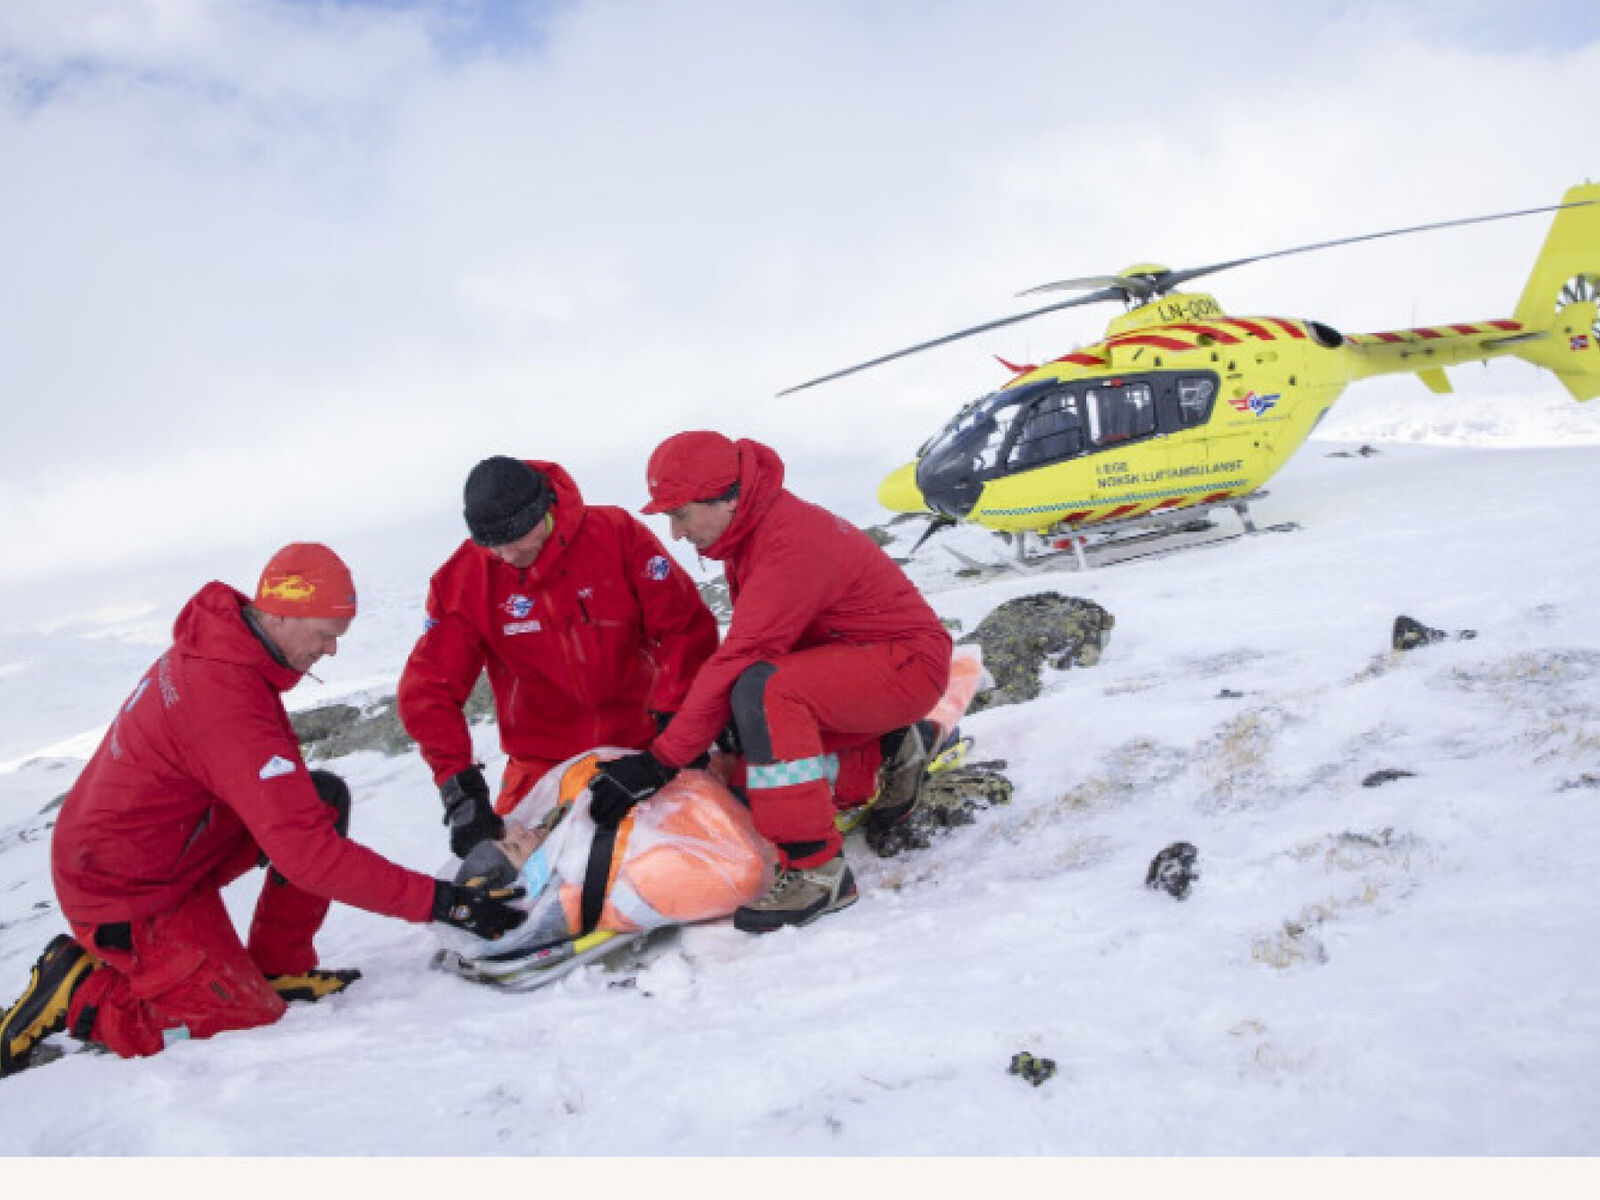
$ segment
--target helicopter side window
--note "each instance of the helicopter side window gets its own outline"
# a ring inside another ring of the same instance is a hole
[[[1084,446],[1083,420],[1079,410],[1079,398],[1071,393],[1063,391],[1044,396],[1026,413],[1010,458],[1013,465],[1022,466],[1041,464],[1081,454]]]
[[[1091,438],[1097,446],[1105,446],[1132,439],[1145,437],[1155,432],[1156,422],[1154,396],[1149,384],[1113,385],[1088,390],[1084,397],[1088,409]]]
[[[1203,424],[1209,417],[1216,389],[1215,380],[1205,377],[1179,377],[1177,387],[1180,423],[1185,427]]]

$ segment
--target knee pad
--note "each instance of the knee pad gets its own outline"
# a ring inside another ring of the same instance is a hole
[[[767,683],[777,670],[774,664],[762,660],[747,668],[741,673],[730,692],[730,704],[733,718],[747,762],[762,764],[773,762],[770,732],[768,728],[764,705],[764,700]]]

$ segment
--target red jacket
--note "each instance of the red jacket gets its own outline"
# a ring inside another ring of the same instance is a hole
[[[783,488],[784,466],[776,452],[760,443],[743,438],[736,443],[740,457],[740,499],[734,520],[705,556],[723,561],[734,609],[726,639],[700,671],[670,728],[655,741],[651,752],[669,766],[681,766],[702,753],[730,718],[729,692],[743,671],[759,661],[770,661],[789,652],[827,644],[905,643],[936,672],[948,671],[953,641],[936,614],[900,568],[861,530],[819,506],[801,500]]]
[[[485,666],[494,694],[502,749],[513,758],[558,762],[599,745],[645,746],[656,732],[649,712],[676,712],[695,672],[717,646],[717,623],[688,576],[644,525],[620,507],[585,505],[575,483],[558,464],[530,461],[550,478],[556,494],[554,528],[533,566],[520,571],[469,540],[463,543],[430,581],[426,628],[407,661],[397,690],[401,719],[440,783],[473,763],[472,743],[462,707]]]
[[[131,920],[173,909],[190,891],[210,881],[257,846],[286,878],[307,892],[394,917],[425,923],[430,917],[435,882],[337,834],[303,761],[280,696],[302,677],[276,661],[241,616],[248,597],[215,581],[192,597],[174,624],[174,644],[146,673],[118,714],[95,754],[66,797],[52,837],[52,866],[56,892],[70,922],[94,924]]]

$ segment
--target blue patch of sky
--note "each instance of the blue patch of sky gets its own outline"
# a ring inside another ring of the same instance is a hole
[[[1570,52],[1600,41],[1600,3],[1595,0],[1526,0],[1519,4],[1509,4],[1502,0],[1402,0],[1389,11],[1414,17],[1414,29],[1422,36],[1435,38],[1440,45],[1495,52]],[[1357,12],[1369,6],[1365,3],[1344,6],[1347,13]]]
[[[549,23],[559,14],[576,6],[581,0],[276,0],[284,9],[413,15],[421,17],[429,38],[442,58],[447,62],[541,50],[547,39]]]

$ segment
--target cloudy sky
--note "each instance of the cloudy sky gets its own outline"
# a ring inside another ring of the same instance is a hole
[[[649,449],[677,429],[709,427],[770,442],[789,459],[795,489],[858,517],[872,514],[876,483],[962,402],[1004,380],[990,354],[1031,361],[1098,338],[1110,309],[1062,313],[779,401],[781,388],[912,342],[1021,309],[1020,288],[1150,260],[1188,266],[1357,233],[1556,202],[1568,185],[1600,175],[1593,120],[1600,77],[1600,4],[1447,0],[1066,4],[1051,0],[526,0],[0,0],[0,585],[23,585],[56,573],[341,536],[459,511],[460,483],[474,461],[498,452],[565,462],[592,500],[639,505]],[[1546,227],[1542,217],[1264,263],[1206,281],[1230,311],[1317,317],[1348,331],[1508,315]],[[1463,372],[1461,389],[1555,388],[1513,365]]]

